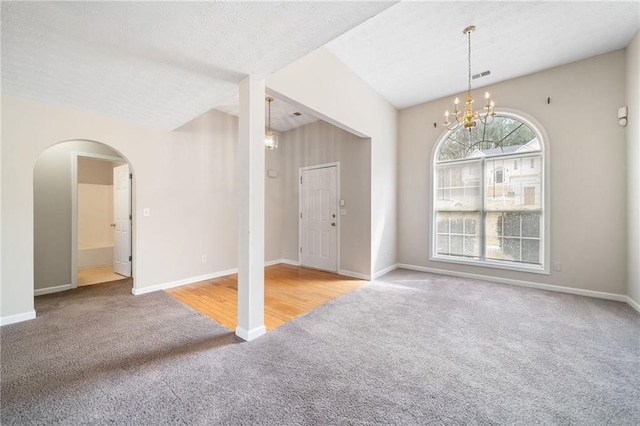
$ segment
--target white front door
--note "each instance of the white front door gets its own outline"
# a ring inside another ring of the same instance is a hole
[[[113,268],[114,272],[127,277],[131,276],[131,184],[129,166],[127,165],[114,167],[113,172],[114,204],[114,215],[115,223]]]
[[[337,166],[301,170],[300,201],[300,259],[301,265],[335,272],[338,264],[337,259],[337,200]]]

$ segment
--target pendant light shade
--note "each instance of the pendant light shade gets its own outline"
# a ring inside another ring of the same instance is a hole
[[[271,104],[275,99],[271,97],[267,97],[265,98],[268,103],[268,125],[267,129],[265,133],[265,148],[269,150],[275,150],[278,146],[278,135],[272,131],[271,126]]]

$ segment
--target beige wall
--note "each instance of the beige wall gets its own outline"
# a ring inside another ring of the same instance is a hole
[[[265,175],[265,262],[278,261],[283,258],[282,249],[283,220],[282,216],[283,212],[282,197],[283,184],[282,161],[282,144],[280,140],[279,144],[280,148],[273,150],[266,150],[265,155],[265,174],[270,170],[278,172],[278,178],[270,178]]]
[[[272,75],[266,81],[267,88],[279,97],[288,100],[298,106],[306,107],[323,120],[360,136],[371,139],[371,238],[371,275],[377,275],[396,264],[397,221],[397,110],[333,55],[324,48],[320,48]]]
[[[38,156],[32,171],[33,181],[32,191],[33,195],[33,255],[28,257],[33,259],[34,277],[33,284],[35,289],[40,289],[71,284],[72,279],[71,263],[72,231],[71,227],[72,203],[72,156],[73,152],[119,157],[118,153],[103,144],[87,141],[70,141],[54,145]]]
[[[135,196],[134,207],[134,286],[142,289],[231,269],[237,267],[237,217],[236,176],[237,118],[220,112],[211,111],[173,132],[167,132],[69,108],[50,105],[11,96],[2,96],[2,272],[0,315],[4,317],[32,312],[33,306],[34,272],[34,166],[41,153],[58,142],[78,139],[98,141],[111,146],[130,162],[134,175]],[[152,214],[145,218],[141,213],[143,208],[150,208]],[[208,263],[201,263],[202,254],[207,255]]]
[[[625,103],[625,51],[610,53],[473,91],[475,96],[481,96],[485,89],[490,91],[498,106],[522,111],[534,117],[547,131],[551,160],[551,262],[562,262],[562,271],[545,275],[457,265],[429,260],[429,212],[432,205],[428,195],[431,178],[431,157],[435,142],[442,133],[443,112],[451,107],[453,96],[401,110],[399,114],[399,182],[398,263],[444,270],[619,294],[626,294],[626,232],[626,146],[624,129],[617,125],[616,109]]]
[[[628,295],[640,306],[640,99],[640,32],[638,32],[626,50],[626,104],[629,110],[628,125],[626,129],[627,135],[628,205]]]
[[[282,258],[299,261],[299,169],[303,167],[338,162],[340,163],[340,198],[344,200],[347,214],[338,218],[340,230],[340,250],[339,269],[368,276],[370,269],[371,237],[371,203],[370,140],[361,138],[323,121],[319,121],[282,133],[280,143],[282,169],[281,180],[283,187],[281,203],[282,207]]]
[[[77,187],[77,200],[78,208],[77,212],[78,228],[78,249],[101,247],[113,247],[113,227],[109,226],[114,223],[113,216],[113,185],[106,185],[79,183]]]
[[[78,157],[77,176],[78,183],[104,185],[112,185],[113,181],[113,167],[124,163],[118,163],[87,157]],[[116,156],[119,156],[115,153]]]

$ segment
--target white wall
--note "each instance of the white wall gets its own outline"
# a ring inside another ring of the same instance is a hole
[[[237,264],[237,203],[235,191],[236,172],[237,118],[220,112],[211,111],[173,132],[167,132],[69,108],[51,105],[11,96],[2,96],[2,271],[0,315],[6,317],[28,313],[33,311],[34,267],[33,221],[34,165],[39,155],[49,147],[61,141],[84,139],[102,142],[114,148],[128,160],[133,168],[135,192],[134,213],[134,285],[138,290],[178,280],[184,280],[234,268]],[[145,206],[151,210],[149,218],[138,214]],[[208,263],[201,263],[202,254],[208,255]]]
[[[293,103],[307,107],[323,120],[363,137],[371,137],[371,275],[382,271],[396,264],[397,147],[397,110],[334,56],[324,48],[320,48],[277,72],[268,78],[266,83],[269,90]]]
[[[79,183],[77,190],[78,214],[78,249],[101,247],[113,247],[113,227],[109,226],[113,223],[113,185],[104,185]]]
[[[628,125],[626,129],[627,135],[627,148],[628,194],[627,198],[628,204],[628,296],[640,305],[640,100],[640,32],[638,32],[626,50],[626,104],[629,109]]]
[[[626,231],[626,146],[624,129],[617,125],[616,109],[625,103],[625,63],[624,50],[610,53],[473,91],[475,96],[481,96],[485,89],[490,91],[498,106],[520,110],[534,117],[547,130],[551,161],[551,261],[563,263],[562,271],[545,275],[457,265],[428,260],[429,239],[428,225],[431,202],[428,195],[431,180],[430,161],[435,142],[442,133],[443,112],[451,107],[453,96],[401,110],[399,114],[399,263],[444,270],[619,294],[626,294]]]
[[[77,157],[77,193],[78,249],[97,247],[113,247],[113,229],[110,225],[114,223],[113,210],[113,168],[124,163],[120,163],[85,157]]]
[[[340,256],[339,269],[363,275],[369,275],[371,268],[371,211],[371,193],[370,140],[361,138],[323,121],[316,122],[281,133],[280,147],[282,158],[282,170],[281,179],[283,186],[282,207],[282,252],[284,258],[295,261],[299,260],[299,169],[303,167],[336,162],[340,162],[340,196],[345,202],[346,215],[338,217],[340,229]]]

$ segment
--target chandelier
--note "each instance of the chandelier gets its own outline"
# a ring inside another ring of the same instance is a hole
[[[458,107],[460,100],[456,97],[454,101],[454,109],[452,113],[455,122],[449,121],[449,110],[445,111],[445,117],[444,126],[449,130],[455,130],[461,125],[470,131],[476,126],[476,119],[487,125],[492,123],[495,116],[494,107],[494,102],[490,98],[489,92],[485,92],[485,104],[483,113],[473,110],[473,104],[474,100],[471,94],[471,82],[472,78],[471,69],[471,33],[477,28],[472,25],[467,27],[463,30],[463,34],[468,35],[468,88],[465,101],[464,111],[460,111]]]
[[[268,103],[268,125],[267,129],[265,133],[265,141],[264,141],[266,149],[271,150],[278,148],[278,137],[276,133],[272,131],[271,126],[271,104],[275,99],[271,97],[267,97],[265,98]]]

